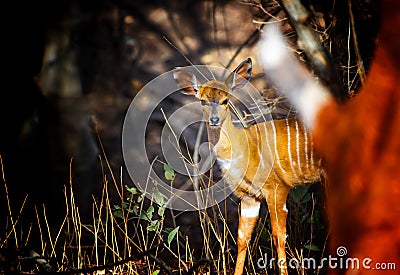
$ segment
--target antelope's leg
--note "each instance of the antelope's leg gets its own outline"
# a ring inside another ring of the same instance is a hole
[[[277,262],[280,270],[280,275],[288,275],[287,269],[286,256],[285,246],[286,230],[286,223],[287,215],[286,202],[287,196],[290,190],[286,187],[281,185],[276,185],[275,189],[271,189],[266,199],[270,215],[271,227],[272,231],[272,235],[275,246],[277,250],[278,258]]]
[[[246,257],[247,247],[252,235],[255,226],[259,216],[259,211],[261,202],[253,197],[246,196],[241,199],[241,211],[239,219],[238,236],[237,240],[238,252],[236,264],[235,271],[234,275],[241,275],[243,272],[244,265]]]

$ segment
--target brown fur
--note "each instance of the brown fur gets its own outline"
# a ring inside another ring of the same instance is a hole
[[[383,12],[383,23],[373,64],[366,83],[357,97],[344,106],[339,106],[333,103],[321,110],[318,117],[315,134],[316,144],[324,156],[329,183],[328,196],[328,207],[330,216],[332,235],[332,248],[342,245],[347,248],[351,256],[361,259],[367,257],[372,258],[373,262],[395,262],[400,269],[400,90],[399,86],[400,74],[399,64],[400,60],[400,41],[398,30],[400,23],[400,1],[384,1]],[[391,273],[396,275],[398,271],[386,271],[385,275]],[[369,271],[361,269],[359,274],[363,274]]]

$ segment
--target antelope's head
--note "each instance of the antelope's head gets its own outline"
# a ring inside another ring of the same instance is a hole
[[[213,146],[218,142],[220,134],[221,127],[230,113],[229,106],[229,101],[230,93],[245,86],[251,77],[252,63],[251,59],[249,58],[244,61],[222,82],[211,80],[204,84],[200,84],[196,77],[193,73],[183,69],[178,70],[174,73],[174,77],[177,82],[178,86],[182,89],[184,94],[193,95],[201,102],[204,118],[206,122],[209,141]]]

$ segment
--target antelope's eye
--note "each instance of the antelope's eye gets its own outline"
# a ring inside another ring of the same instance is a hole
[[[206,100],[201,100],[201,105],[207,105],[207,104]]]
[[[223,105],[227,105],[228,103],[228,99],[226,99],[220,104]]]

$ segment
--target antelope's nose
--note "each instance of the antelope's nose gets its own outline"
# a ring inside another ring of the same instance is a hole
[[[218,126],[220,121],[220,118],[218,117],[210,117],[210,124],[213,126]]]

